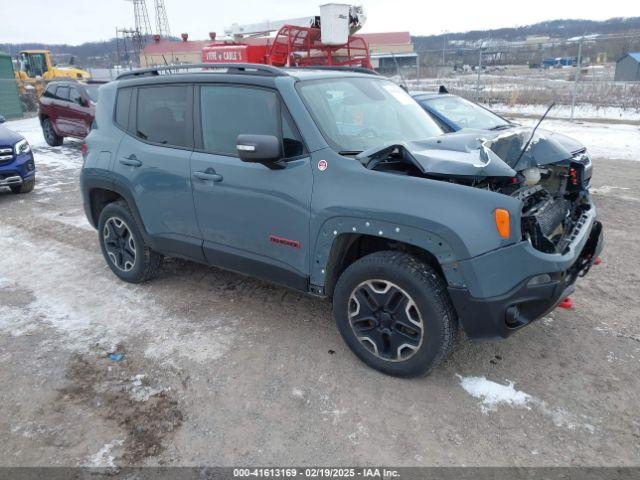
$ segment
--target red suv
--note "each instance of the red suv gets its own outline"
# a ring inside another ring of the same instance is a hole
[[[39,100],[39,117],[45,139],[50,146],[58,146],[62,144],[64,137],[73,137],[83,139],[88,135],[95,115],[95,107],[97,102],[100,83],[86,83],[70,80],[50,81]]]

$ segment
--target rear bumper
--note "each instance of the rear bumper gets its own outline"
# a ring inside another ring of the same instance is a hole
[[[563,261],[550,261],[546,262],[539,256],[529,260],[535,262],[539,273],[527,277],[505,293],[488,297],[474,297],[468,288],[449,288],[449,293],[465,332],[472,339],[506,338],[521,328],[544,316],[556,307],[562,300],[573,292],[577,278],[586,274],[603,248],[602,224],[595,220],[595,214],[589,225],[585,225],[584,240],[579,242],[578,247],[569,260],[563,256]],[[500,259],[501,251],[499,250],[490,254],[495,267],[504,266]],[[524,266],[517,263],[511,263],[511,272],[517,271]],[[503,261],[511,262],[509,252]],[[487,266],[483,263],[474,266],[480,268]],[[509,270],[503,271],[501,275],[509,275]],[[476,269],[476,274],[483,271]],[[490,278],[491,273],[485,270]]]

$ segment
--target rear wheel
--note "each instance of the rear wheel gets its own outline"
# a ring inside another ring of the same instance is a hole
[[[407,377],[425,374],[442,361],[452,349],[457,334],[457,317],[447,293],[445,282],[431,266],[406,253],[393,251],[382,251],[365,256],[348,267],[339,279],[334,292],[333,306],[334,316],[343,339],[355,354],[368,365],[386,374]]]
[[[122,280],[133,283],[140,283],[156,277],[161,267],[164,256],[152,250],[146,245],[134,218],[125,202],[119,201],[107,205],[100,214],[98,229],[101,248],[106,261],[113,272]]]
[[[58,135],[55,130],[51,121],[47,118],[45,118],[42,123],[43,134],[46,141],[48,145],[53,146],[58,146],[62,145],[63,141],[63,137]]]
[[[34,189],[35,185],[35,177],[31,179],[23,182],[22,184],[13,186],[10,187],[13,193],[19,194],[23,194],[31,192]]]

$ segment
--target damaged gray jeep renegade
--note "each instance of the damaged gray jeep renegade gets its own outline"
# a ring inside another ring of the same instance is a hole
[[[587,154],[573,154],[552,138],[522,127],[503,132],[470,131],[445,135],[418,103],[394,83],[376,75],[349,71],[281,69],[263,65],[232,65],[164,67],[132,71],[101,87],[94,126],[85,143],[81,184],[87,218],[98,230],[100,247],[111,270],[121,279],[130,282],[148,281],[159,272],[164,255],[180,257],[272,281],[294,289],[331,299],[337,327],[350,349],[368,365],[390,375],[413,376],[426,373],[444,359],[454,345],[460,325],[471,339],[506,337],[548,313],[572,292],[577,278],[587,273],[602,249],[604,236],[588,191],[593,166]]]

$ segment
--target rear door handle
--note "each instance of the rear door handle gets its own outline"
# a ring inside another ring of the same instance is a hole
[[[142,162],[138,160],[135,154],[131,154],[131,155],[123,157],[119,161],[121,164],[134,167],[138,167],[142,165]]]
[[[206,172],[198,171],[194,172],[193,175],[194,177],[204,181],[220,182],[223,180],[223,176],[216,173],[214,169],[210,168],[205,171]]]

